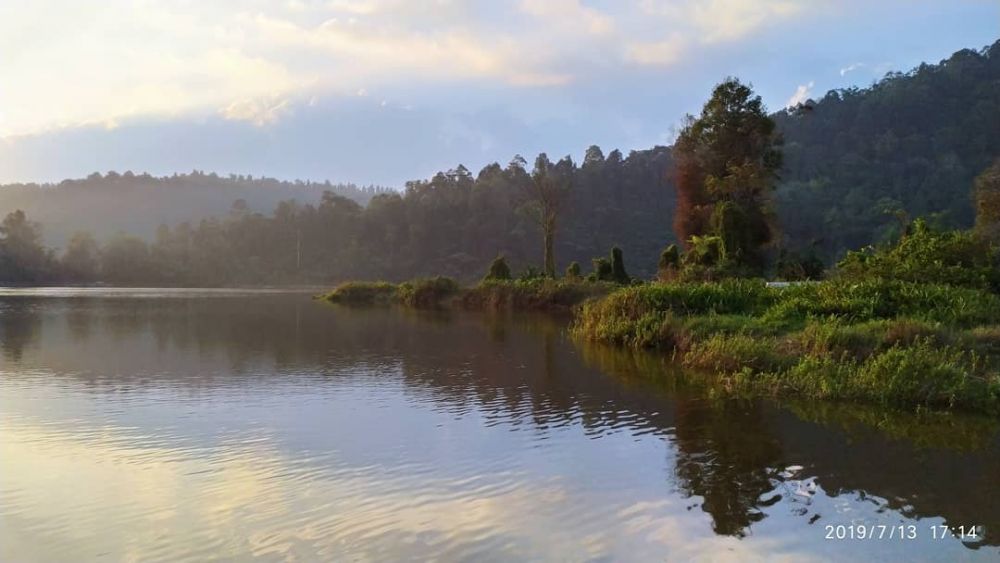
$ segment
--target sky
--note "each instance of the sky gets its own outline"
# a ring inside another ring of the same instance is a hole
[[[46,0],[4,0],[0,5],[0,182],[53,181],[111,170],[167,174],[196,170],[401,187],[406,182],[463,164],[474,172],[494,160],[505,165],[515,154],[581,157],[590,144],[627,151],[671,143],[685,113],[697,113],[715,84],[730,75],[751,83],[772,112],[835,88],[870,85],[890,70],[907,70],[924,61],[937,62],[962,48],[980,48],[1000,38],[1000,3],[996,0]]]

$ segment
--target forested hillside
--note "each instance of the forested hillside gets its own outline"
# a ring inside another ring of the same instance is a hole
[[[44,241],[51,246],[63,247],[76,231],[87,231],[100,238],[122,231],[151,240],[160,224],[175,224],[185,221],[195,222],[212,216],[225,214],[236,199],[242,199],[251,210],[269,212],[281,201],[293,199],[303,203],[316,203],[324,191],[331,191],[365,205],[375,194],[388,190],[381,187],[295,181],[291,182],[238,175],[225,177],[196,171],[160,178],[144,174],[109,172],[105,174],[95,173],[84,179],[66,180],[57,184],[12,184],[0,186],[0,209],[5,213],[19,209],[44,225]]]
[[[944,227],[971,227],[974,218],[971,196],[972,180],[1000,155],[1000,41],[980,51],[964,49],[937,65],[923,64],[907,73],[891,73],[870,88],[831,91],[820,100],[792,112],[779,112],[775,117],[784,136],[785,165],[776,199],[781,228],[789,244],[807,244],[815,241],[827,259],[840,257],[845,251],[893,237],[906,217],[930,216]]]

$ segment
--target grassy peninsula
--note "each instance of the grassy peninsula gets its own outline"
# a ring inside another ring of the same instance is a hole
[[[348,305],[399,305],[417,308],[457,307],[463,309],[485,311],[525,310],[557,312],[568,312],[587,300],[609,294],[619,286],[609,282],[592,282],[580,279],[554,279],[539,277],[516,280],[487,279],[474,286],[462,287],[451,278],[437,277],[414,280],[398,284],[383,282],[345,282],[320,298],[330,302]]]
[[[667,284],[657,283],[622,289],[601,300],[584,304],[571,329],[581,338],[630,346],[657,348],[671,353],[685,367],[718,377],[723,390],[827,399],[847,399],[901,405],[1000,412],[1000,297],[980,290],[898,281],[831,281],[777,288],[755,280],[735,280],[719,282]]]

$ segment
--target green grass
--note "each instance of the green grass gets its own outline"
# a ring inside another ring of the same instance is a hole
[[[415,308],[435,308],[440,306],[449,298],[455,295],[460,289],[456,281],[446,277],[434,277],[436,278],[418,279],[398,284],[381,281],[377,282],[364,282],[354,281],[342,283],[329,293],[316,297],[330,302],[353,306],[381,306],[397,304]]]
[[[1000,412],[1000,297],[975,289],[880,280],[860,282],[834,281],[770,289],[762,281],[736,280],[716,283],[651,284],[620,289],[602,299],[584,303],[572,327],[574,334],[587,340],[672,351],[687,368],[722,377],[722,386],[731,392],[860,401],[908,406]]]
[[[317,297],[334,303],[350,305],[384,305],[393,303],[397,301],[398,285],[386,282],[364,282],[353,281],[340,284],[333,291]]]

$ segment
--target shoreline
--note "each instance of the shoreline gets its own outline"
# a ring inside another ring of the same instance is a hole
[[[464,288],[444,277],[397,284],[381,282],[349,282],[315,298],[351,306],[398,305],[415,308],[456,308],[475,311],[531,311],[572,313],[569,332],[576,338],[630,349],[649,349],[660,352],[685,369],[703,374],[715,393],[875,404],[917,410],[974,412],[995,416],[1000,414],[1000,298],[987,291],[941,285],[885,280],[854,282],[833,280],[804,284],[769,284],[761,280],[734,279],[716,282],[647,282],[626,286],[603,282],[543,279],[487,282]]]

